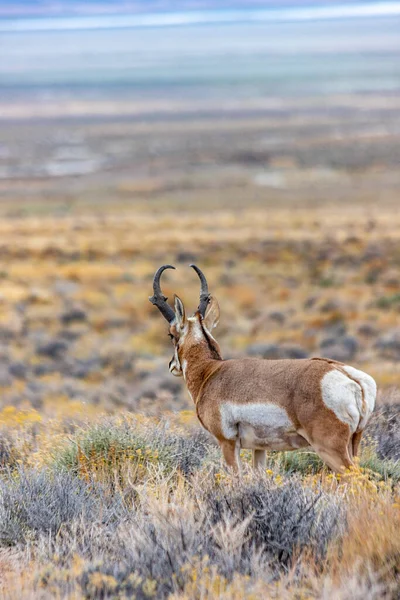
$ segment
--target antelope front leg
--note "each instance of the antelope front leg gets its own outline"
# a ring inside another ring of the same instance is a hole
[[[265,450],[255,449],[252,454],[252,465],[255,470],[262,469],[264,470],[266,466],[266,454]]]
[[[221,449],[227,466],[233,470],[235,474],[239,474],[240,470],[240,448],[237,441],[233,440],[225,440],[220,443]]]

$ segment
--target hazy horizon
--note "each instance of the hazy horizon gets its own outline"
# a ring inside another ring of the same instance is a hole
[[[16,17],[33,16],[50,16],[116,14],[164,12],[242,9],[263,9],[293,7],[311,7],[317,5],[334,7],[338,4],[329,0],[285,0],[279,3],[275,0],[249,0],[245,2],[230,0],[145,0],[129,0],[113,2],[101,0],[90,1],[86,0],[61,0],[56,3],[50,3],[43,0],[16,0],[10,1],[0,0],[0,16]],[[367,0],[355,2],[351,0],[342,0],[341,5],[377,4],[376,0]],[[393,4],[393,2],[379,2],[379,4]]]
[[[195,18],[184,20],[185,13],[174,13],[182,18],[178,23],[166,15],[155,15],[142,26],[130,29],[123,17],[115,17],[113,26],[97,26],[106,17],[97,17],[90,28],[84,19],[37,19],[32,30],[22,27],[12,30],[12,21],[0,21],[3,60],[0,65],[0,84],[3,89],[3,102],[17,94],[38,95],[41,101],[60,95],[78,100],[88,93],[91,100],[153,98],[158,101],[163,97],[193,100],[205,98],[264,98],[291,95],[313,95],[341,93],[398,92],[400,88],[400,15],[349,18],[338,21],[327,11],[323,20],[314,20],[312,15],[321,8],[292,11],[299,19],[285,20],[286,10],[258,12],[241,21],[242,13],[231,11],[231,20],[218,19],[218,13],[196,13]]]
[[[185,9],[180,3],[172,10],[167,10],[167,5],[155,10],[151,9],[152,5],[147,6],[147,10],[139,11],[129,10],[129,3],[122,15],[117,4],[112,11],[105,13],[100,10],[91,13],[79,12],[75,14],[47,12],[42,11],[33,15],[22,12],[15,14],[5,14],[0,3],[0,33],[24,31],[52,31],[157,27],[182,26],[202,24],[254,22],[279,22],[327,20],[390,17],[400,16],[400,2],[380,2],[368,1],[353,3],[344,1],[334,4],[325,2],[309,3],[260,4],[221,6],[200,6],[195,9]]]

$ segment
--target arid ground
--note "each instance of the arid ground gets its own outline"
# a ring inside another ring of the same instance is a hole
[[[224,113],[213,107],[184,114],[160,110],[155,116],[110,116],[20,120],[15,117],[2,127],[0,142],[0,388],[0,566],[1,598],[45,598],[325,598],[399,598],[400,549],[400,411],[400,106],[398,96],[336,96],[321,102],[303,99]],[[164,275],[164,292],[171,299],[176,292],[191,311],[198,303],[199,281],[188,265],[194,261],[204,270],[221,307],[221,322],[216,334],[225,357],[259,355],[266,358],[326,356],[360,367],[374,376],[379,386],[378,405],[363,446],[360,468],[338,480],[310,453],[271,453],[266,473],[256,477],[247,471],[239,484],[222,470],[216,444],[200,429],[182,382],[167,372],[171,351],[165,323],[150,301],[153,273],[163,263],[178,267]]]

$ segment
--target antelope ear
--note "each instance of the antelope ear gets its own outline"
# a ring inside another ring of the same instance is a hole
[[[203,322],[209,332],[218,325],[220,316],[220,310],[219,305],[217,299],[212,295],[210,301],[207,307]]]
[[[178,328],[183,328],[183,327],[185,320],[185,309],[183,303],[180,298],[176,295],[175,294],[174,299],[175,317]]]

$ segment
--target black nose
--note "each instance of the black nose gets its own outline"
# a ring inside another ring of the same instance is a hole
[[[172,358],[169,363],[169,367],[170,369],[173,361],[173,360]]]

